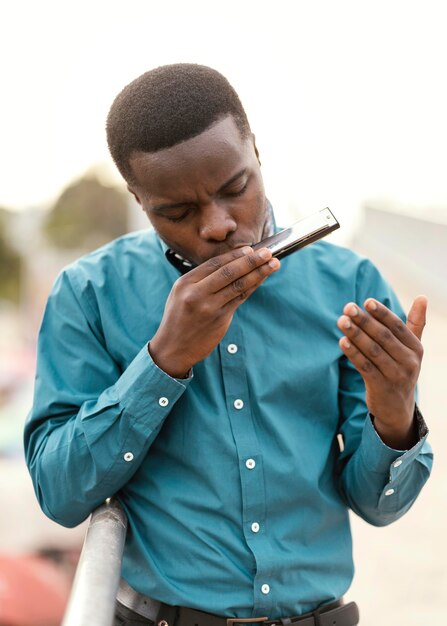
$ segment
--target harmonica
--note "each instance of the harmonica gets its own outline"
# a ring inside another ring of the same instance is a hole
[[[329,208],[325,208],[300,220],[289,227],[253,245],[253,249],[255,250],[265,247],[271,250],[274,257],[280,259],[324,237],[341,226]]]

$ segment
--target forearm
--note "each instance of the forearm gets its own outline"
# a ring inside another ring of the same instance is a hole
[[[56,391],[37,385],[35,406],[28,420],[25,433],[25,445],[26,457],[38,500],[45,513],[57,522],[66,526],[75,526],[88,516],[93,509],[120,489],[129,481],[143,460],[172,407],[185,390],[186,385],[169,377],[152,362],[145,346],[115,384],[105,390],[95,399],[84,401],[80,407],[62,406]]]

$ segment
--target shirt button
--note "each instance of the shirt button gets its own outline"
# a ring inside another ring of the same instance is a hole
[[[253,533],[255,533],[259,532],[260,528],[260,527],[259,523],[255,522],[253,524],[252,522],[251,529]]]
[[[395,468],[399,467],[402,463],[402,460],[398,460],[393,463],[393,467]]]
[[[248,469],[250,470],[255,468],[256,464],[255,460],[250,458],[251,459],[246,460],[246,462],[245,464],[247,468]]]
[[[243,408],[244,404],[244,402],[240,399],[236,399],[234,402],[234,407],[239,410]]]
[[[395,490],[391,488],[392,489],[388,489],[385,493],[385,496],[389,496],[394,494],[395,492]]]
[[[134,457],[133,453],[129,452],[126,452],[123,457],[126,462],[129,462],[133,460],[134,458]]]
[[[266,595],[269,594],[270,590],[270,586],[267,584],[263,584],[261,588],[262,593]]]
[[[227,349],[230,354],[235,354],[238,350],[238,346],[235,344],[232,343],[228,345]]]
[[[161,407],[165,407],[169,404],[169,400],[165,397],[161,397],[160,399],[159,397],[159,404]]]

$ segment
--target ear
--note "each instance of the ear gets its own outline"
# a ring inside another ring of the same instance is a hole
[[[252,133],[251,137],[255,153],[256,156],[259,164],[261,167],[261,163],[258,149],[257,148],[256,141],[254,133]]]
[[[133,190],[129,184],[127,184],[127,188],[128,190],[135,199],[136,201],[140,206],[141,208],[142,204],[141,201],[136,191],[134,189]]]

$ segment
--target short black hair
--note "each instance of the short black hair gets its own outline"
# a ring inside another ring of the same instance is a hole
[[[129,161],[134,151],[153,152],[176,145],[202,133],[215,123],[229,115],[233,116],[241,137],[246,138],[251,132],[247,117],[237,93],[225,77],[214,69],[198,64],[181,63],[161,66],[146,72],[126,86],[116,97],[108,114],[106,127],[109,149],[117,167],[127,183],[132,181],[132,172]]]

